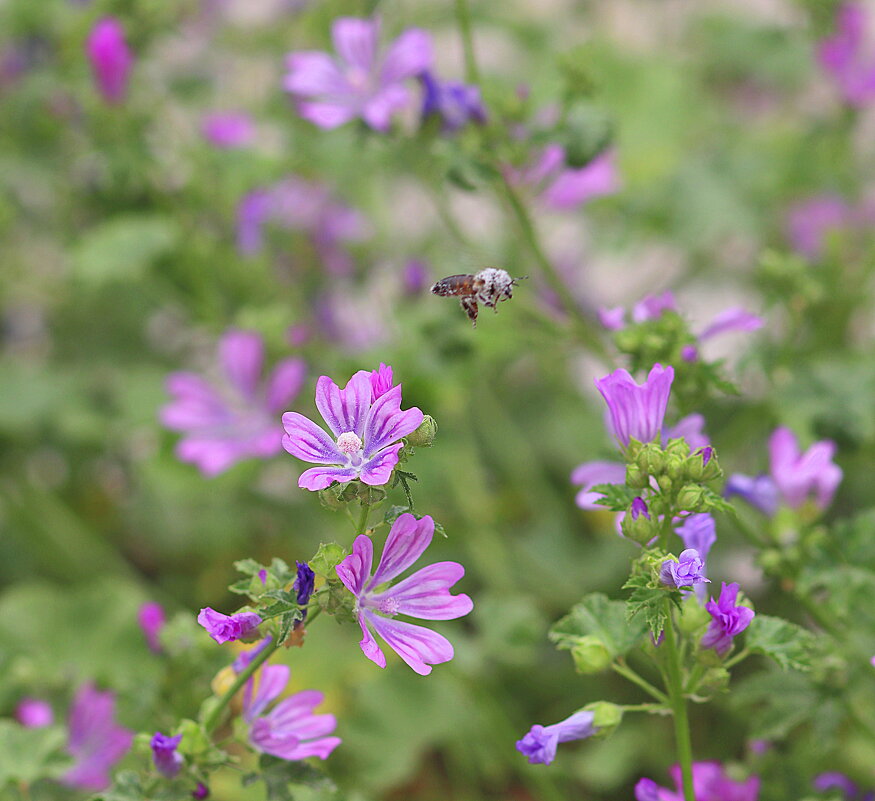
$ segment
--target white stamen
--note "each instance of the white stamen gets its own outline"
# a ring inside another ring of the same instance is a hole
[[[360,451],[362,447],[362,440],[353,432],[343,432],[338,438],[336,442],[338,449],[343,453],[347,455],[353,455]]]

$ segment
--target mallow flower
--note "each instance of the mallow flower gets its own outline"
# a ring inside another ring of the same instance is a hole
[[[371,372],[362,370],[354,374],[342,391],[328,376],[319,377],[316,388],[316,406],[334,437],[298,412],[288,412],[283,415],[282,422],[286,432],[281,444],[287,452],[305,461],[322,465],[305,471],[299,478],[298,487],[320,491],[336,481],[342,483],[357,479],[368,485],[378,486],[388,483],[402,447],[401,439],[416,430],[423,421],[423,413],[416,407],[401,411],[401,384],[396,385],[372,401],[373,393]]]
[[[697,762],[692,765],[693,786],[695,801],[757,801],[761,781],[754,775],[743,782],[734,781],[727,776],[721,764],[716,762]],[[677,788],[676,792],[660,786],[650,779],[642,778],[635,786],[635,801],[684,801],[681,771],[679,765],[675,765],[668,771]]]
[[[442,130],[447,133],[456,132],[471,122],[481,124],[486,123],[486,111],[481,98],[479,87],[458,82],[440,80],[431,71],[425,71],[419,76],[424,90],[422,113],[424,119],[434,116],[439,117],[442,122]]]
[[[287,665],[268,665],[261,668],[256,690],[254,677],[247,682],[243,700],[243,718],[250,726],[249,741],[256,750],[282,759],[295,761],[314,756],[324,760],[342,741],[337,736],[330,736],[337,726],[335,716],[330,714],[315,714],[314,709],[325,700],[321,691],[305,690],[282,699],[267,712],[268,706],[282,694],[289,680],[290,670]]]
[[[558,743],[588,738],[596,734],[598,730],[594,725],[594,711],[580,710],[561,722],[546,726],[535,724],[523,738],[516,742],[516,749],[526,756],[531,764],[550,764],[555,758]]]
[[[662,564],[660,572],[660,581],[667,586],[678,588],[711,582],[704,575],[704,561],[695,549],[688,548],[681,552],[677,560],[667,559]]]
[[[201,609],[196,621],[205,628],[210,637],[220,644],[244,638],[254,632],[262,622],[262,618],[258,614],[251,612],[241,612],[229,616],[207,607]]]
[[[391,528],[376,570],[372,575],[373,543],[367,535],[360,535],[355,540],[352,553],[336,567],[337,575],[356,599],[354,609],[363,634],[360,645],[365,656],[383,669],[386,665],[385,656],[372,633],[371,628],[419,675],[429,675],[433,665],[450,661],[454,655],[453,646],[445,637],[424,627],[395,619],[398,614],[426,620],[450,620],[467,614],[474,608],[471,599],[465,594],[451,595],[449,590],[465,574],[462,565],[451,561],[435,563],[422,568],[396,584],[379,589],[411,566],[424,552],[433,538],[434,522],[429,515],[417,520],[412,514],[406,513],[399,516]]]
[[[433,60],[433,45],[430,33],[419,29],[408,29],[383,51],[380,47],[380,20],[339,17],[332,24],[332,37],[337,57],[318,51],[291,52],[287,58],[288,73],[284,81],[284,88],[294,96],[301,116],[323,129],[333,129],[360,116],[373,130],[384,132],[389,129],[392,116],[411,102],[412,96],[406,84],[407,80],[418,76],[431,67]]]
[[[160,773],[169,778],[176,776],[183,765],[183,756],[176,751],[182,739],[182,734],[173,737],[165,735],[160,732],[156,732],[150,742],[153,758],[153,764]]]
[[[704,606],[712,618],[708,628],[701,641],[701,648],[712,648],[722,657],[732,646],[733,638],[748,627],[755,615],[754,611],[747,607],[736,605],[737,596],[739,591],[739,585],[735,583],[727,584],[723,581],[719,598],[715,603],[713,597]]]
[[[133,739],[133,732],[118,725],[115,720],[115,696],[111,691],[101,692],[90,683],[82,686],[74,697],[69,714],[67,752],[73,757],[74,765],[62,778],[63,784],[85,790],[98,791],[110,786],[109,769],[123,757],[130,747]]]
[[[640,386],[625,369],[619,369],[595,382],[597,388],[607,403],[613,434],[623,447],[628,447],[632,438],[644,443],[650,442],[659,434],[662,427],[674,374],[673,368],[655,364],[646,379]]]
[[[704,570],[709,552],[716,540],[715,522],[710,513],[690,514],[680,525],[675,527],[675,532],[682,540],[686,549],[692,549],[697,552]],[[700,601],[704,601],[706,590],[702,582],[693,587]]]
[[[167,377],[166,388],[173,399],[161,409],[160,418],[165,427],[185,434],[176,447],[177,456],[183,461],[195,464],[205,476],[214,476],[226,470],[239,461],[251,458],[268,458],[282,451],[282,430],[278,421],[279,412],[295,399],[304,381],[306,369],[302,359],[291,358],[280,361],[266,380],[262,380],[264,344],[259,334],[250,331],[230,330],[221,339],[217,350],[223,377],[214,383],[193,372],[176,372]]]
[[[845,2],[839,7],[835,33],[820,43],[817,55],[821,66],[834,79],[849,105],[860,107],[875,97],[875,51],[866,40],[867,16],[865,5],[859,2]]]
[[[125,33],[120,21],[112,17],[106,17],[99,20],[91,30],[86,45],[87,55],[91,64],[95,85],[107,104],[118,104],[124,101],[127,90],[129,75],[134,61],[125,39]]]

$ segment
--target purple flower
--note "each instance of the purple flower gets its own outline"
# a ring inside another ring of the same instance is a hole
[[[308,564],[304,562],[296,562],[297,570],[297,574],[292,588],[296,591],[296,602],[301,606],[306,606],[309,601],[314,589],[315,581],[315,574]]]
[[[225,380],[213,384],[201,376],[190,372],[176,372],[168,377],[166,387],[174,399],[161,409],[160,418],[165,427],[185,433],[175,449],[179,459],[196,465],[205,476],[215,476],[239,461],[251,458],[270,458],[281,451],[282,433],[277,419],[280,411],[288,407],[300,390],[305,377],[305,363],[299,358],[281,360],[266,381],[261,381],[264,347],[261,337],[253,332],[231,330],[220,339],[218,353]]]
[[[134,733],[116,724],[115,717],[115,695],[111,692],[100,692],[90,682],[80,688],[73,700],[68,719],[68,735],[67,752],[74,758],[74,765],[62,778],[63,783],[80,789],[97,791],[107,788],[110,783],[109,769],[130,749]]]
[[[602,497],[601,493],[592,491],[592,487],[599,484],[625,484],[626,466],[622,463],[606,461],[593,461],[580,464],[572,473],[570,479],[572,483],[582,485],[575,499],[576,505],[582,509],[593,510],[606,509],[595,502]]]
[[[676,534],[681,538],[686,549],[695,549],[704,564],[706,561],[711,548],[716,541],[715,523],[713,518],[708,512],[687,516],[681,525],[675,529]]]
[[[379,398],[393,388],[393,372],[391,367],[381,362],[379,368],[371,372],[370,377],[372,391],[371,398],[372,404]]]
[[[683,438],[693,451],[700,448],[707,448],[711,442],[703,430],[705,422],[704,417],[700,414],[695,413],[686,416],[673,425],[664,428],[662,434],[662,444],[666,445],[670,439]]]
[[[239,112],[214,112],[203,116],[201,122],[201,133],[206,140],[217,148],[224,149],[244,148],[251,143],[255,135],[255,128],[251,117],[247,114]]]
[[[44,700],[28,697],[21,700],[16,707],[15,714],[16,720],[23,726],[27,728],[41,728],[49,726],[54,722],[54,717],[52,707]]]
[[[527,757],[531,764],[549,764],[554,760],[558,743],[588,738],[592,736],[597,732],[597,728],[593,725],[594,712],[581,710],[573,714],[563,721],[549,726],[533,725],[528,733],[520,740],[516,742],[516,748]]]
[[[834,771],[819,773],[813,780],[812,784],[817,791],[824,792],[833,789],[838,789],[848,799],[853,799],[857,797],[859,790],[856,784],[847,776],[839,772]]]
[[[237,675],[242,672],[251,662],[255,657],[259,654],[272,642],[273,638],[271,635],[268,635],[252,648],[242,652],[237,656],[232,664],[232,668]]]
[[[90,32],[86,45],[87,54],[90,61],[96,86],[105,101],[110,104],[120,104],[125,98],[129,75],[133,60],[125,40],[124,28],[116,18],[106,17],[97,22]]]
[[[398,454],[402,446],[401,439],[414,431],[423,421],[423,413],[416,407],[401,412],[401,384],[396,385],[372,402],[371,372],[359,371],[351,377],[343,391],[327,376],[319,377],[316,389],[316,405],[336,440],[307,418],[295,412],[286,412],[281,419],[287,435],[282,440],[285,450],[304,461],[324,465],[303,472],[297,486],[311,490],[322,490],[335,481],[343,483],[356,479],[373,486],[387,484],[398,459]]]
[[[421,626],[394,619],[398,613],[426,620],[449,620],[468,614],[474,605],[466,594],[453,596],[448,591],[464,574],[464,568],[456,562],[438,562],[420,569],[395,585],[381,590],[376,589],[393,579],[413,564],[423,553],[431,542],[435,524],[429,515],[418,520],[410,513],[399,515],[389,532],[378,567],[372,576],[373,544],[369,537],[361,535],[356,538],[352,552],[336,568],[338,577],[356,598],[355,609],[363,635],[360,645],[366,657],[382,668],[386,666],[385,656],[373,636],[371,628],[419,675],[429,675],[433,665],[450,661],[455,654],[451,643],[441,635]]]
[[[771,518],[776,512],[780,502],[780,494],[778,488],[772,478],[766,475],[752,477],[741,474],[731,474],[728,479],[723,493],[728,497],[736,494]]]
[[[780,427],[773,432],[769,441],[771,475],[786,504],[793,509],[801,507],[812,494],[817,507],[822,510],[829,506],[843,475],[842,470],[832,462],[836,447],[834,443],[828,440],[816,442],[804,454],[800,451],[796,437],[788,428]]]
[[[666,312],[670,312],[679,313],[679,309],[673,294],[671,291],[666,291],[659,295],[650,295],[646,296],[633,307],[631,316],[634,323],[640,323],[658,319]]]
[[[159,639],[160,633],[166,623],[166,619],[164,611],[160,604],[156,602],[146,602],[139,607],[138,614],[138,622],[146,638],[150,650],[156,653],[160,653],[162,649]]]
[[[649,520],[651,519],[646,502],[640,497],[635,497],[631,503],[630,512],[631,518],[634,520],[642,515]]]
[[[662,426],[674,373],[673,368],[655,364],[645,382],[639,386],[626,370],[619,369],[594,383],[607,403],[614,435],[625,448],[633,438],[643,443],[651,442],[659,433]]]
[[[681,552],[677,561],[669,558],[662,563],[660,574],[660,581],[665,585],[678,588],[691,586],[696,584],[711,583],[703,574],[704,568],[704,561],[695,549],[689,548]]]
[[[342,742],[339,737],[329,735],[336,729],[336,718],[330,714],[314,714],[315,707],[322,703],[324,698],[323,693],[313,690],[302,691],[281,700],[268,712],[264,712],[270,703],[281,695],[289,679],[290,670],[286,664],[262,667],[256,692],[253,677],[246,683],[243,704],[243,718],[250,726],[249,740],[253,747],[259,751],[287,760],[299,760],[314,756],[324,760]]]
[[[388,131],[393,114],[409,104],[411,97],[405,81],[421,74],[432,66],[433,48],[431,37],[425,30],[408,29],[381,54],[379,46],[380,20],[343,17],[334,20],[332,27],[332,38],[338,58],[323,52],[309,51],[292,53],[286,58],[289,72],[284,81],[284,88],[298,98],[298,109],[301,116],[323,129],[335,128],[359,116],[372,128],[382,132]]]
[[[835,232],[847,231],[854,224],[854,211],[844,199],[835,195],[820,195],[798,203],[791,207],[787,215],[786,234],[791,245],[795,251],[810,261],[815,261],[822,256],[829,236]]]
[[[192,793],[192,797],[200,801],[209,797],[210,792],[208,787],[202,782],[198,782],[196,788]]]
[[[166,736],[160,732],[156,732],[150,742],[155,768],[166,777],[171,778],[177,775],[183,763],[183,756],[176,751],[182,739],[182,734],[172,737]]]
[[[875,53],[866,48],[866,31],[867,23],[865,7],[861,2],[846,2],[839,9],[835,34],[822,41],[818,49],[818,59],[823,69],[831,75],[838,85],[846,101],[853,106],[862,106],[875,96]]]
[[[262,622],[262,618],[258,614],[250,612],[239,613],[227,616],[208,607],[200,609],[197,622],[206,629],[207,633],[219,644],[244,638],[254,632]]]
[[[606,307],[599,307],[597,313],[600,323],[606,330],[613,331],[622,330],[625,326],[625,309],[621,306],[608,308]]]
[[[701,641],[701,648],[712,648],[722,657],[732,645],[733,637],[739,634],[747,628],[754,616],[753,610],[742,606],[736,606],[736,601],[740,585],[736,583],[727,584],[723,581],[719,599],[716,603],[713,598],[704,606],[712,618],[709,627]]]
[[[722,766],[716,762],[699,762],[692,765],[694,797],[698,801],[757,801],[760,785],[759,777],[753,776],[743,782],[737,782],[727,777]],[[673,792],[658,785],[650,779],[644,778],[637,783],[635,789],[635,801],[683,801],[682,780],[680,766],[674,765],[669,772],[677,788],[677,792]]]
[[[749,312],[742,307],[731,307],[722,311],[710,322],[708,326],[699,333],[697,338],[700,343],[716,336],[735,331],[742,332],[752,332],[761,328],[764,322],[762,318]]]
[[[431,282],[429,278],[429,271],[427,265],[422,261],[413,259],[406,264],[403,271],[402,278],[405,293],[408,295],[416,295],[421,293]]]
[[[482,124],[486,122],[487,116],[481,97],[479,87],[451,81],[441,82],[429,71],[425,71],[419,76],[424,90],[422,113],[423,119],[434,115],[441,118],[443,131],[449,133],[456,132],[470,122]]]

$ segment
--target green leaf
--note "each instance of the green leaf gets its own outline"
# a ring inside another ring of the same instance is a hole
[[[818,695],[808,676],[798,672],[787,673],[771,671],[756,674],[733,686],[730,701],[733,707],[745,713],[748,726],[748,737],[757,739],[780,740],[787,736],[794,728],[820,714],[822,699]]]
[[[285,614],[292,611],[299,611],[299,607],[296,594],[285,590],[272,590],[264,593],[262,598],[267,599],[274,599],[274,603],[259,610],[258,614],[265,620]]]
[[[641,620],[654,638],[658,638],[664,629],[667,618],[666,606],[664,602],[667,597],[680,610],[680,594],[676,592],[667,592],[665,588],[652,586],[652,578],[645,572],[633,574],[624,585],[623,589],[632,589],[632,593],[626,603],[626,619],[631,622],[636,619]]]
[[[330,543],[321,543],[315,555],[307,562],[316,575],[328,579],[336,579],[335,568],[347,555],[349,552],[336,542]]]
[[[247,576],[256,576],[264,566],[253,559],[247,558],[248,559],[239,560],[234,562],[234,568],[239,572]]]
[[[595,636],[603,643],[613,658],[622,656],[635,646],[646,630],[643,620],[628,621],[626,613],[627,604],[621,601],[612,601],[600,593],[594,593],[584,597],[570,612],[551,627],[549,637],[560,649],[571,649],[585,636]]]
[[[51,778],[59,776],[69,768],[70,760],[61,750],[66,741],[66,734],[60,727],[26,728],[10,720],[0,720],[0,789],[12,781],[29,784],[40,778]]]
[[[113,784],[110,788],[93,797],[91,801],[144,801],[147,797],[138,775],[132,771],[123,771],[116,774]]]
[[[604,497],[597,500],[596,504],[607,507],[613,511],[626,511],[640,491],[632,489],[623,484],[598,484],[591,487],[590,491],[601,493]]]
[[[770,657],[784,670],[792,669],[803,671],[810,670],[812,666],[812,657],[816,644],[816,638],[812,633],[797,625],[776,617],[757,615],[750,624],[746,633],[746,646],[750,651]]]
[[[320,790],[325,793],[332,793],[337,789],[331,779],[320,770],[304,762],[285,760],[263,754],[260,760],[260,777],[265,783],[268,801],[294,801],[289,785],[295,785],[304,786]],[[250,775],[245,783],[250,783],[255,779]]]

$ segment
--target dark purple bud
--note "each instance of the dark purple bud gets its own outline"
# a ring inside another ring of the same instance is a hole
[[[262,585],[266,585],[267,573],[267,569],[261,569],[257,574],[262,584]]]
[[[183,758],[176,750],[182,738],[182,734],[172,737],[164,735],[160,732],[156,732],[150,743],[153,754],[153,761],[157,770],[168,778],[174,777],[179,771],[183,763]]]
[[[646,502],[641,497],[637,497],[632,501],[631,510],[631,516],[633,520],[638,519],[639,516],[643,515],[646,519],[651,520]]]
[[[708,446],[700,449],[699,453],[701,454],[703,462],[703,466],[707,465],[711,459],[713,454],[713,447]]]
[[[297,593],[297,603],[302,606],[306,605],[309,601],[314,589],[315,577],[314,573],[307,563],[303,562],[297,562],[297,575],[293,587]]]
[[[851,799],[855,798],[858,793],[858,789],[854,782],[846,775],[842,773],[833,771],[821,773],[814,778],[813,785],[816,790],[823,792],[833,789],[838,789],[846,798]]]
[[[211,794],[208,788],[203,782],[198,782],[196,789],[191,793],[192,797],[199,800],[205,799]]]

